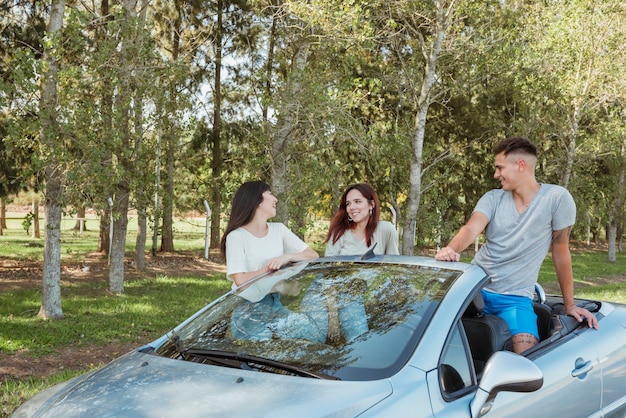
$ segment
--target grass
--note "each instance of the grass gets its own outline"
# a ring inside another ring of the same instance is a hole
[[[34,358],[59,351],[64,348],[116,343],[130,343],[139,346],[157,338],[205,305],[230,289],[230,284],[220,274],[206,278],[163,277],[147,280],[138,280],[127,282],[124,295],[114,296],[106,293],[107,283],[74,285],[64,289],[62,297],[64,320],[48,321],[36,318],[40,302],[40,291],[31,289],[0,293],[0,319],[3,325],[0,334],[0,352],[12,354],[19,350],[27,350]],[[2,388],[0,416],[6,416],[20,404],[43,389],[83,373],[89,369],[74,371],[64,371],[59,374],[43,378],[31,378],[25,381],[8,380],[2,383]]]
[[[43,261],[43,238],[37,238],[32,238],[25,230],[21,224],[25,214],[7,213],[7,228],[0,237],[0,255],[9,256],[16,260]],[[63,218],[61,225],[61,255],[63,261],[78,261],[83,254],[97,251],[99,231],[99,224],[97,218],[91,217],[86,222],[87,229],[81,232],[73,229],[77,220],[71,218]],[[180,251],[196,249],[204,250],[205,242],[205,232],[206,222],[205,218],[176,218],[174,224],[175,249]],[[130,217],[127,230],[126,250],[132,253],[135,249],[135,243],[137,232],[137,225],[136,218]],[[153,230],[148,226],[146,249],[152,248]],[[40,221],[40,230],[43,237],[44,223],[43,217]],[[160,247],[160,236],[159,236],[157,242]]]
[[[35,359],[71,347],[79,348],[115,343],[139,346],[159,337],[182,320],[230,289],[230,284],[220,275],[205,277],[157,277],[152,279],[126,280],[123,295],[112,295],[107,292],[108,283],[102,282],[64,284],[62,288],[63,319],[59,321],[46,321],[37,317],[41,301],[41,288],[25,289],[0,293],[0,353],[11,355],[22,349]],[[17,406],[44,389],[85,372],[98,365],[93,365],[89,368],[78,370],[66,370],[44,378],[34,377],[23,380],[8,380],[0,382],[0,417],[8,417]],[[25,214],[8,214],[7,226],[0,238],[0,255],[18,262],[43,262],[43,239],[30,237],[21,225]],[[96,251],[99,231],[97,218],[87,220],[87,230],[81,232],[74,230],[75,219],[67,218],[62,221],[61,254],[63,263],[80,261],[85,255]],[[175,249],[203,253],[205,242],[205,218],[179,219],[174,222]],[[126,243],[127,253],[132,254],[135,248],[136,219],[130,218]],[[152,246],[152,231],[148,230],[147,250]]]
[[[572,250],[572,259],[573,279],[575,284],[588,286],[584,292],[580,291],[575,292],[576,296],[602,299],[622,303],[626,297],[626,282],[622,283],[608,284],[598,284],[598,278],[602,278],[609,281],[613,277],[622,277],[626,276],[626,253],[617,253],[617,262],[607,262],[607,251],[592,251]],[[538,278],[538,282],[544,286],[551,285],[551,287],[558,286],[558,282],[551,257],[548,255],[541,266]],[[472,256],[465,253],[461,261],[467,262],[471,262]]]
[[[607,253],[604,251],[573,251],[572,256],[572,266],[574,274],[574,281],[581,283],[589,283],[598,277],[608,277],[626,274],[626,253],[617,253],[617,260],[614,264],[607,261]],[[547,257],[542,266],[539,277],[540,283],[546,283],[557,282],[556,275],[551,258]]]
[[[40,356],[54,351],[61,347],[118,342],[145,343],[157,337],[230,288],[230,283],[224,280],[223,275],[208,278],[160,277],[148,280],[136,280],[125,283],[123,295],[113,295],[106,293],[107,283],[89,283],[63,288],[62,298],[64,318],[59,321],[42,320],[36,317],[41,301],[40,289],[31,289],[0,293],[0,318],[3,324],[0,343],[0,351],[6,354],[13,354],[19,350],[27,350],[31,355]]]

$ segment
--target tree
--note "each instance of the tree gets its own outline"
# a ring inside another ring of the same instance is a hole
[[[432,10],[423,10],[423,4],[397,2],[390,9],[389,21],[393,22],[388,29],[395,31],[390,44],[400,66],[400,74],[403,78],[403,86],[406,90],[406,94],[413,106],[414,116],[414,124],[411,141],[412,149],[409,179],[408,195],[405,207],[402,234],[401,253],[407,255],[414,254],[415,232],[422,188],[423,151],[428,111],[431,104],[437,99],[438,89],[440,85],[437,65],[444,46],[444,41],[449,33],[451,25],[455,24],[457,0],[434,2]]]
[[[525,23],[527,44],[525,59],[534,69],[534,78],[522,81],[531,96],[527,97],[528,102],[538,103],[537,108],[555,119],[552,135],[561,141],[566,157],[563,165],[558,170],[561,174],[560,184],[568,188],[573,173],[576,151],[580,140],[584,138],[584,128],[580,122],[605,103],[610,102],[623,91],[624,78],[614,66],[615,62],[623,62],[624,50],[623,38],[624,34],[623,18],[625,13],[622,1],[612,1],[597,2],[589,0],[579,0],[565,3],[535,3],[530,9]],[[548,108],[559,109],[556,113]]]
[[[117,162],[113,198],[113,222],[110,260],[109,291],[115,293],[123,293],[125,260],[126,237],[131,194],[135,190],[143,191],[143,183],[145,165],[141,162],[147,157],[143,152],[143,130],[142,126],[143,116],[143,83],[150,85],[151,76],[146,78],[143,63],[136,58],[149,56],[152,50],[151,44],[144,42],[145,22],[143,12],[147,6],[147,1],[125,0],[121,11],[116,20],[119,24],[120,41],[117,91],[114,102],[115,115],[114,124],[116,135],[113,141],[113,154]],[[145,203],[142,192],[137,197],[142,212]],[[131,76],[137,73],[145,75],[142,83]]]
[[[163,191],[157,190],[161,197],[162,211],[154,216],[162,215],[161,231],[162,235],[160,251],[166,252],[174,251],[173,232],[173,214],[175,199],[175,166],[181,146],[181,137],[184,126],[182,122],[186,119],[185,113],[189,108],[189,87],[197,85],[198,74],[191,70],[191,64],[199,52],[199,47],[206,39],[205,28],[208,10],[205,0],[187,1],[180,0],[170,1],[159,0],[154,3],[152,13],[154,27],[153,36],[162,54],[166,76],[157,82],[163,93],[156,101],[159,144],[159,149],[163,149],[164,161],[159,167],[165,167],[164,177],[159,172],[159,177],[164,179]]]
[[[61,235],[60,224],[62,213],[62,198],[64,182],[64,172],[59,162],[56,150],[60,140],[61,130],[56,109],[57,97],[57,84],[59,69],[59,59],[57,47],[60,40],[59,35],[62,29],[65,4],[65,0],[53,0],[46,32],[46,43],[44,50],[40,108],[41,129],[40,134],[41,142],[44,153],[44,172],[46,184],[45,195],[45,227],[42,293],[42,304],[38,315],[45,319],[57,319],[63,317],[60,290],[60,249]]]

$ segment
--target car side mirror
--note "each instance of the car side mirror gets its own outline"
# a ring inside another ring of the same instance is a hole
[[[540,369],[530,360],[525,357],[519,355],[508,351],[498,351],[493,354],[486,363],[482,378],[478,389],[473,399],[470,404],[471,416],[475,418],[481,417],[490,411],[493,406],[493,402],[497,394],[504,391],[515,392],[532,392],[541,388],[543,384],[543,375]]]

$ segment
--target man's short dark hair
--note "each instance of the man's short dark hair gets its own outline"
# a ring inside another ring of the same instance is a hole
[[[510,137],[499,142],[494,148],[494,156],[502,153],[506,156],[511,153],[516,152],[520,152],[532,155],[536,157],[537,155],[537,149],[535,145],[529,140],[527,138],[515,136],[516,137]]]

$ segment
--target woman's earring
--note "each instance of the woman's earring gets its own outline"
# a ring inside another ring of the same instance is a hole
[[[348,217],[347,217],[349,221],[349,222],[353,222],[353,220],[348,214]]]
[[[371,207],[369,210],[369,216],[371,217],[373,214],[373,210]]]

